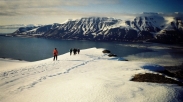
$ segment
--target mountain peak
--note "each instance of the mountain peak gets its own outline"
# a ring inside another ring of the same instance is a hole
[[[156,13],[149,12],[145,12],[145,13],[140,15],[136,17],[132,20],[123,20],[110,17],[84,17],[80,19],[74,20],[69,20],[66,22],[62,24],[55,23],[51,25],[47,25],[38,27],[25,27],[20,29],[14,33],[15,36],[19,34],[20,35],[24,34],[29,36],[31,35],[35,35],[40,34],[41,37],[51,38],[64,39],[70,39],[91,40],[104,40],[108,41],[112,40],[125,41],[131,41],[139,39],[142,40],[150,39],[157,34],[166,32],[171,33],[173,32],[168,32],[168,30],[179,30],[183,29],[183,26],[182,19],[176,18],[178,19],[166,18]]]

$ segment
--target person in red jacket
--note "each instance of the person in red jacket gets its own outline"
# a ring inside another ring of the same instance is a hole
[[[54,54],[53,62],[56,58],[57,61],[57,58],[58,52],[56,48],[53,50],[53,56]]]

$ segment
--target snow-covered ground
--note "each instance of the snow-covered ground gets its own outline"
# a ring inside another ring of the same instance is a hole
[[[74,55],[70,56],[68,53],[58,56],[58,61],[55,61],[51,58],[39,61],[33,62],[17,61],[2,59],[0,59],[0,102],[179,102],[183,101],[182,96],[183,92],[183,88],[180,86],[172,84],[163,84],[143,82],[134,82],[129,80],[136,74],[141,73],[157,73],[152,70],[162,70],[162,68],[157,65],[152,64],[138,61],[122,61],[120,57],[120,59],[112,57],[108,57],[107,55],[102,53],[102,49],[91,48],[82,50],[79,55]],[[144,66],[149,66],[144,68],[143,70]]]

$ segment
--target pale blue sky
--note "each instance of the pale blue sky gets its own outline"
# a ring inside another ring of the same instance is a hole
[[[94,16],[98,16],[113,17],[123,19],[129,19],[143,12],[160,12],[165,14],[166,15],[171,15],[175,12],[182,12],[183,14],[183,0],[0,0],[0,25],[13,24],[44,24],[61,23],[67,20],[68,19],[76,19],[84,17]]]

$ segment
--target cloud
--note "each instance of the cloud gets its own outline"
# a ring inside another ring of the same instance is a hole
[[[20,22],[24,23],[25,22],[38,22],[42,23],[61,22],[66,20],[67,19],[78,19],[84,17],[89,17],[93,16],[102,17],[113,17],[118,19],[127,20],[132,20],[137,16],[141,15],[140,13],[134,14],[128,12],[128,9],[125,9],[124,4],[125,4],[124,0],[0,0],[0,20],[1,18],[0,24],[4,23],[5,24],[11,24],[11,22],[19,23]],[[178,16],[182,16],[183,18],[183,13],[179,13],[175,12],[177,13],[166,14],[162,13],[158,13],[158,15],[162,15],[166,17]],[[138,1],[133,1],[136,2]],[[143,2],[146,3],[148,2]]]
[[[176,12],[172,13],[164,13],[158,14],[166,18],[170,21],[171,19],[178,18],[183,19],[183,12]]]
[[[32,23],[41,23],[39,24],[58,22],[62,22],[66,20],[67,19],[78,19],[82,17],[93,16],[108,16],[110,15],[110,11],[109,13],[105,13],[101,12],[100,14],[97,10],[90,11],[87,9],[94,9],[91,7],[96,6],[94,7],[98,6],[98,7],[102,6],[106,6],[110,5],[119,4],[120,2],[120,0],[0,0],[0,24],[12,24],[27,23],[25,24]]]
[[[104,4],[102,5],[111,4],[115,4],[121,2],[118,0],[112,0],[114,1],[108,0],[0,0],[0,7],[1,11],[0,12],[0,16],[9,16],[24,15],[28,15],[26,14],[33,15],[38,15],[36,14],[42,15],[46,15],[51,13],[52,14],[58,14],[66,12],[71,12],[71,13],[75,12],[74,10],[72,11],[65,8],[80,7],[87,7],[89,5],[95,5]]]

